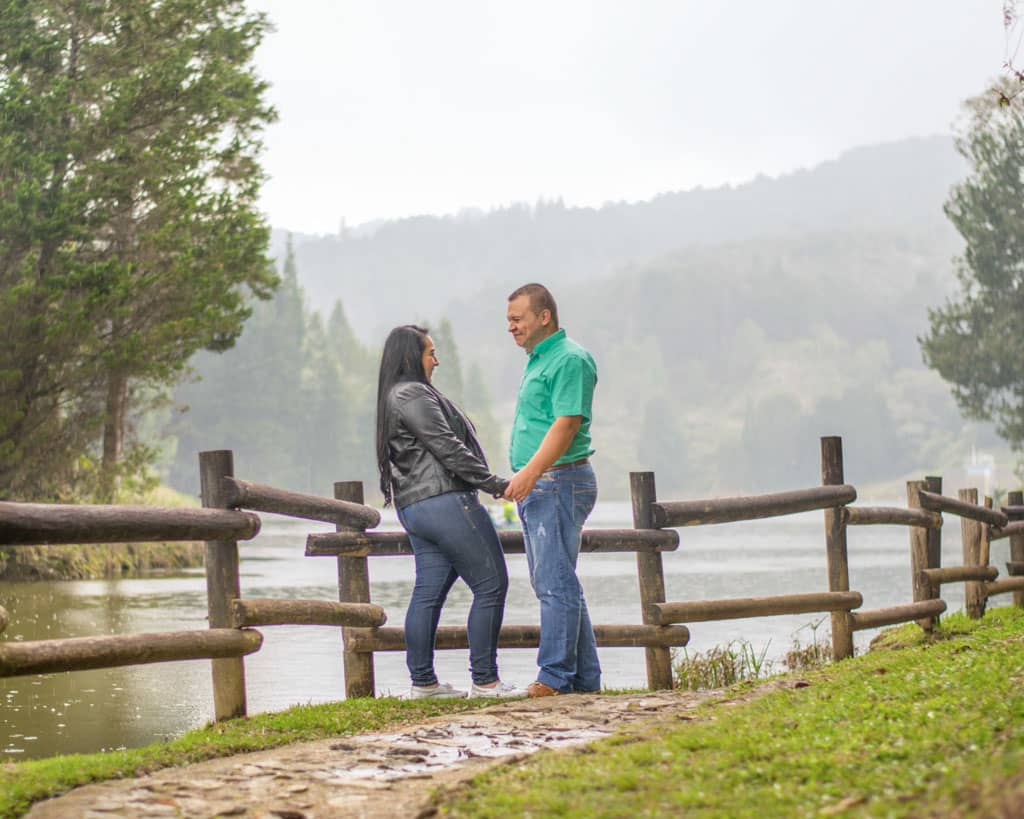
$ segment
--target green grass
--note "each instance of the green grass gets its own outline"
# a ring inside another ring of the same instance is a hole
[[[925,638],[915,625],[886,632],[869,654],[800,674],[801,687],[788,687],[747,702],[741,701],[758,683],[742,682],[732,693],[689,713],[686,721],[662,720],[571,752],[543,752],[522,763],[491,770],[453,794],[441,791],[436,799],[444,814],[461,817],[547,816],[559,817],[686,816],[714,817],[865,816],[1012,816],[1024,802],[1024,612],[1009,608],[991,610],[981,622],[948,615],[933,638]],[[0,766],[0,818],[21,816],[32,803],[89,782],[140,775],[162,768],[299,742],[372,731],[488,705],[484,700],[411,701],[377,699],[308,706],[212,725],[169,742],[131,750],[12,763]]]
[[[187,764],[229,755],[273,748],[296,742],[344,736],[417,721],[438,715],[476,709],[488,703],[479,699],[406,701],[392,698],[350,700],[335,703],[294,707],[284,712],[262,714],[215,724],[189,732],[175,740],[136,749],[84,755],[72,755],[0,765],[0,817],[6,819],[22,815],[32,803],[87,783],[141,775],[162,768]]]
[[[1024,611],[1006,608],[992,611],[979,623],[958,615],[948,616],[933,640],[926,640],[915,625],[897,629],[881,643],[893,646],[801,675],[806,686],[786,688],[740,705],[709,704],[695,712],[696,719],[674,725],[665,720],[570,752],[544,752],[522,764],[493,769],[454,794],[440,794],[437,801],[445,816],[643,817],[654,816],[742,817],[841,816],[1010,816],[1024,804]]]

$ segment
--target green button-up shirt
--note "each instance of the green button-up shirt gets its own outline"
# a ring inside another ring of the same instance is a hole
[[[510,461],[513,471],[522,469],[539,448],[543,439],[556,418],[566,416],[582,416],[580,427],[565,453],[555,464],[567,463],[589,457],[593,452],[590,434],[593,392],[597,381],[596,365],[591,355],[580,345],[567,337],[564,330],[560,329],[540,343],[530,352],[518,395],[511,436]]]

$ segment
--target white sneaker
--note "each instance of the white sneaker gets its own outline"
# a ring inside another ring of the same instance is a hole
[[[410,688],[410,699],[433,698],[464,698],[468,695],[466,691],[453,688],[449,683],[440,683],[432,686],[422,686],[412,685]]]
[[[474,683],[471,688],[470,697],[498,698],[527,697],[527,691],[499,680],[494,686],[479,686]]]

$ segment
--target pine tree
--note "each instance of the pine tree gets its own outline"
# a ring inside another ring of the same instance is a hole
[[[0,225],[4,314],[14,315],[13,348],[2,363],[5,404],[13,409],[0,420],[0,450],[22,453],[0,478],[0,485],[14,491],[37,466],[25,452],[61,453],[67,474],[99,437],[108,493],[124,450],[127,419],[140,396],[158,394],[177,379],[196,349],[227,349],[236,339],[249,312],[248,296],[268,296],[275,282],[266,254],[268,231],[255,205],[263,174],[257,162],[262,130],[275,116],[263,100],[265,84],[252,73],[251,58],[268,25],[264,15],[248,13],[240,0],[111,0],[104,3],[25,0],[6,4],[0,37]],[[39,338],[45,341],[45,362],[37,361]]]

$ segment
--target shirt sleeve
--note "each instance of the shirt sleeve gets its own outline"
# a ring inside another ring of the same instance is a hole
[[[552,375],[550,379],[552,413],[554,417],[571,416],[582,416],[587,421],[591,420],[593,394],[596,382],[596,371],[592,364],[580,356],[572,355],[566,358]]]
[[[400,406],[399,414],[406,427],[419,441],[445,468],[469,484],[483,489],[493,494],[500,483],[502,492],[506,482],[491,473],[489,467],[456,436],[447,419],[437,398],[427,392],[408,399]]]

